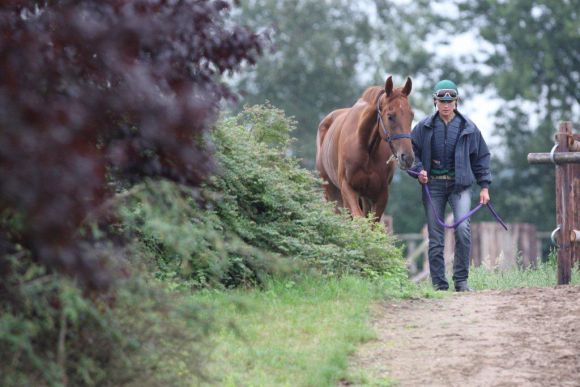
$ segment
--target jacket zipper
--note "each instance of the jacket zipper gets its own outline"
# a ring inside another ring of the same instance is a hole
[[[446,151],[447,145],[447,139],[448,127],[446,123],[444,121],[444,151],[442,157],[443,155],[443,162],[442,169],[447,169],[448,171],[447,162],[447,155]]]

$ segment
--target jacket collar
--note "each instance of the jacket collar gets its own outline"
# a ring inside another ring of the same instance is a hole
[[[454,112],[461,120],[465,121],[465,127],[462,133],[470,133],[474,131],[473,125],[470,120],[469,120],[461,113],[456,109],[455,108]],[[426,120],[425,127],[432,129],[434,125],[434,122],[439,113],[440,112],[436,111]]]

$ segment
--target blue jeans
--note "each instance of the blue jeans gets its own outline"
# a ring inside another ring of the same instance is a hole
[[[424,191],[423,192],[423,202],[427,218],[429,241],[429,248],[428,252],[431,278],[433,286],[437,289],[444,290],[450,288],[445,273],[444,248],[444,227],[438,223]],[[454,180],[429,180],[428,184],[435,210],[440,219],[444,221],[446,204],[450,204],[455,221],[469,212],[471,203],[471,192],[470,187],[460,192],[454,192]],[[471,235],[469,218],[455,228],[455,253],[453,265],[453,280],[456,285],[467,282],[469,272],[471,241]]]

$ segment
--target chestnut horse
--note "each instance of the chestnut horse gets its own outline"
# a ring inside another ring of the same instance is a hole
[[[388,76],[384,88],[377,86],[368,87],[353,107],[335,110],[326,116],[319,125],[317,136],[316,166],[324,182],[325,198],[330,201],[336,201],[338,206],[346,207],[353,216],[366,216],[372,212],[376,221],[380,219],[387,204],[389,194],[388,190],[394,174],[397,161],[401,169],[406,170],[413,165],[414,157],[410,135],[413,113],[407,98],[412,88],[412,81],[408,77],[403,88],[393,88],[392,76]]]

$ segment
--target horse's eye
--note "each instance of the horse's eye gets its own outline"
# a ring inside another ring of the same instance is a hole
[[[395,122],[396,118],[395,114],[390,114],[389,112],[388,117],[389,121],[394,122]]]

